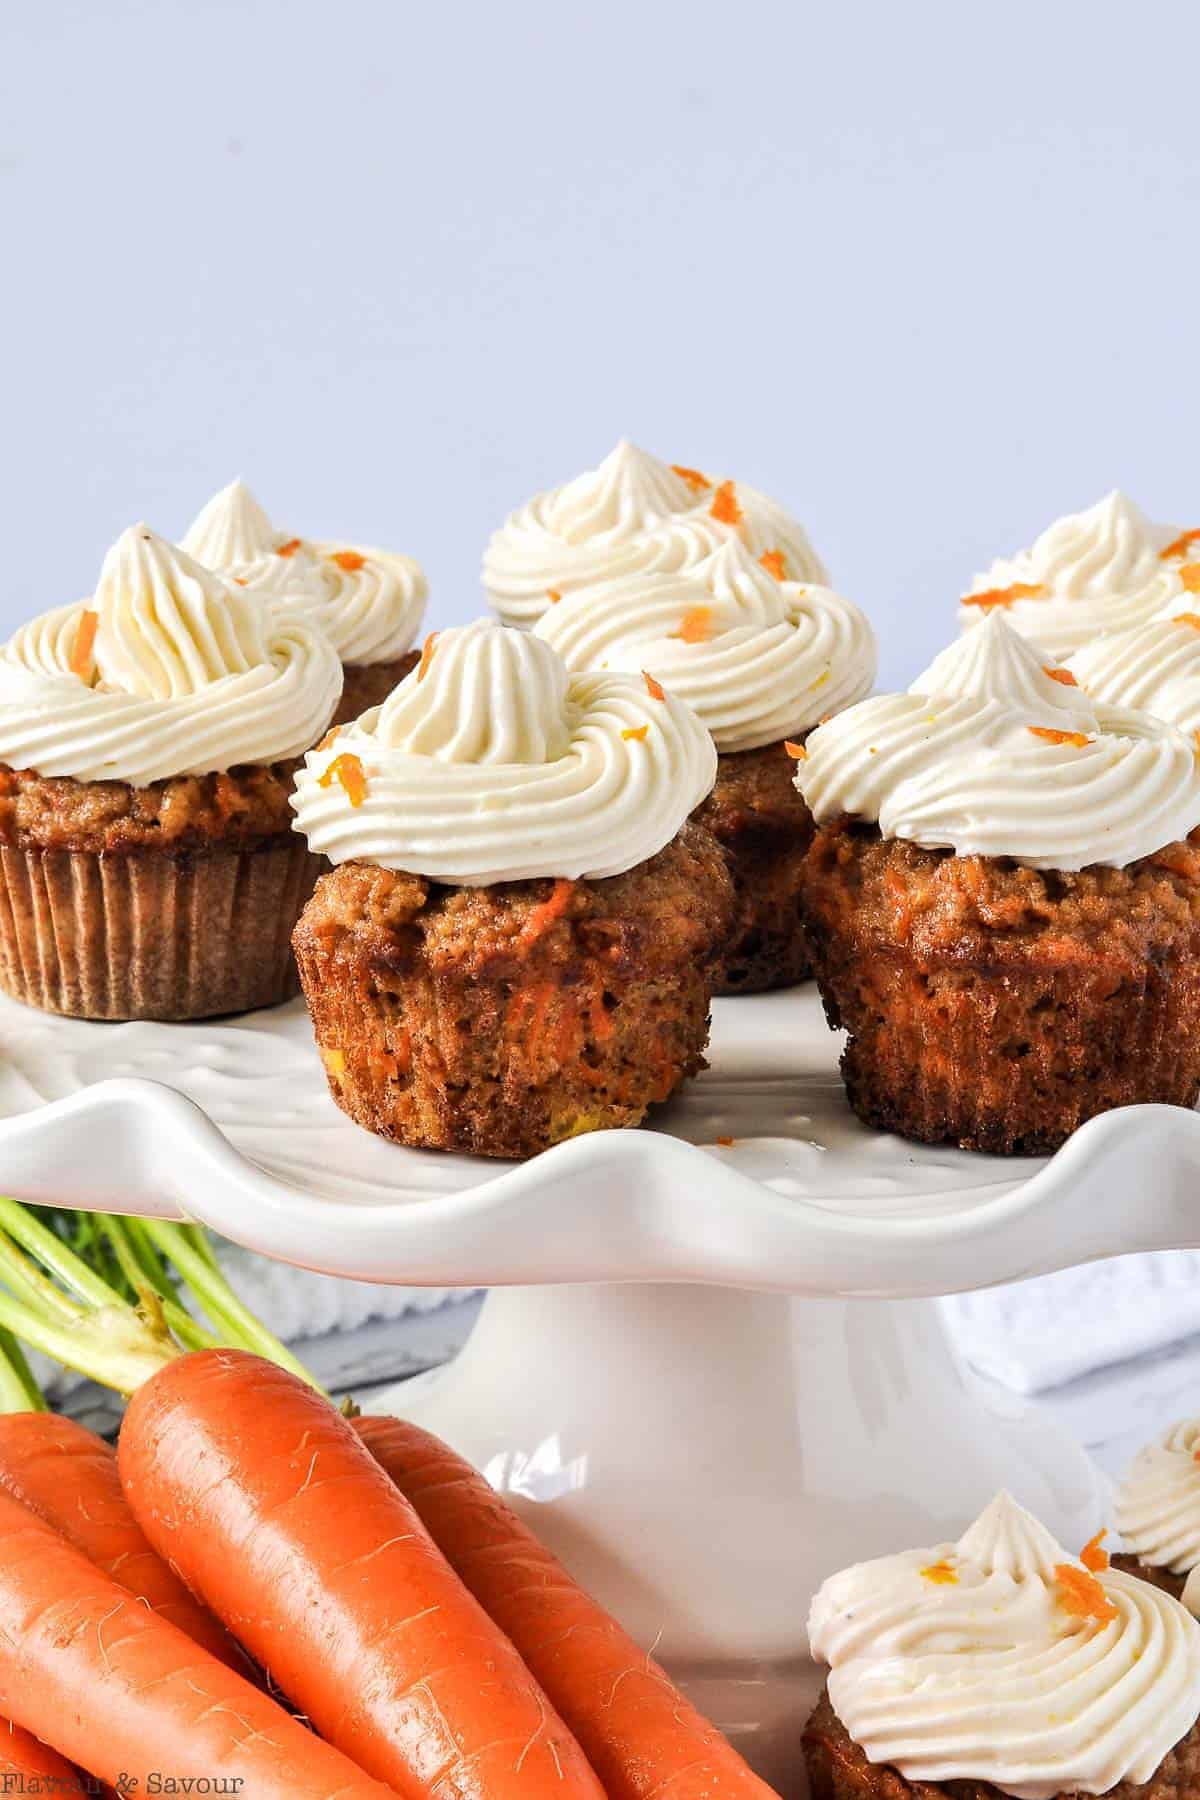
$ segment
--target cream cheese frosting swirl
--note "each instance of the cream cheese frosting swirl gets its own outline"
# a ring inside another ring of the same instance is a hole
[[[1152,620],[1167,606],[1186,598],[1188,581],[1200,576],[1189,561],[1193,535],[1149,521],[1129,497],[1115,490],[1087,510],[1060,519],[1047,528],[1029,549],[997,562],[975,579],[960,608],[960,624],[970,628],[991,611],[1002,610],[1011,626],[1058,659],[1069,656],[1100,633],[1115,631]]]
[[[790,579],[824,584],[828,576],[802,528],[778,503],[748,486],[715,480],[696,470],[670,465],[622,440],[598,467],[557,488],[541,493],[515,510],[491,538],[483,561],[483,583],[491,605],[506,624],[530,626],[558,599],[584,585],[631,575],[679,573],[702,561],[731,538],[740,540],[755,556],[778,551]]]
[[[142,524],[128,529],[107,554],[92,603],[50,611],[19,630],[0,654],[0,759],[10,766],[83,781],[120,780],[140,787],[179,775],[206,774],[242,765],[283,761],[300,755],[324,731],[341,695],[342,671],[335,652],[324,636],[300,617],[269,614],[249,591],[230,586]]]
[[[831,1666],[827,1693],[836,1715],[872,1763],[891,1765],[910,1781],[985,1780],[1022,1800],[1047,1800],[1067,1792],[1104,1793],[1120,1782],[1145,1783],[1194,1724],[1200,1709],[1200,1626],[1172,1597],[1135,1577],[1109,1569],[1093,1574],[1065,1552],[1039,1523],[1006,1494],[999,1494],[957,1543],[902,1553],[855,1566],[827,1580],[813,1602],[808,1627],[813,1656]]]
[[[1081,687],[1094,701],[1146,710],[1194,735],[1200,728],[1200,613],[1191,610],[1098,638],[1070,657],[1068,665]]]
[[[303,613],[330,638],[344,663],[358,666],[396,660],[411,647],[420,625],[428,593],[424,572],[412,557],[379,549],[348,545],[331,540],[303,539],[278,529],[240,478],[212,497],[182,539],[182,547],[199,562],[221,573],[227,580],[260,590],[288,611]]]
[[[297,823],[312,848],[338,863],[358,860],[456,885],[479,886],[541,877],[604,879],[643,863],[672,840],[716,779],[716,755],[710,735],[689,707],[642,677],[615,673],[570,674],[556,652],[540,638],[486,620],[443,632],[427,644],[421,666],[403,680],[383,705],[364,714],[306,757],[293,800]],[[351,759],[356,781],[343,782],[344,757]]]
[[[873,697],[837,716],[810,735],[795,781],[819,823],[844,814],[877,823],[883,836],[967,855],[1011,858],[1032,868],[1074,871],[1095,864],[1122,868],[1184,837],[1200,822],[1200,768],[1194,743],[1182,732],[1151,714],[1094,703],[1022,638],[996,613],[941,654],[908,693]]]
[[[1164,1568],[1179,1574],[1190,1574],[1200,1563],[1200,1420],[1185,1420],[1175,1424],[1138,1453],[1117,1491],[1115,1521],[1127,1550],[1148,1565]],[[1185,1593],[1185,1602],[1195,1612],[1194,1597]]]
[[[625,576],[575,590],[543,614],[534,631],[558,650],[570,669],[648,670],[703,718],[721,752],[744,751],[775,743],[862,698],[871,689],[876,667],[876,643],[869,623],[857,607],[825,587],[779,579],[734,538],[694,567],[677,574]]]

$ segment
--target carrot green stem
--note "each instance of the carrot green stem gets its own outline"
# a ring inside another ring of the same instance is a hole
[[[0,1330],[0,1412],[7,1414],[21,1412],[43,1412],[48,1410],[47,1403],[33,1375],[23,1351],[15,1337],[8,1330]]]
[[[138,1221],[107,1215],[95,1215],[97,1225],[109,1244],[124,1277],[143,1303],[151,1293],[158,1299],[167,1323],[176,1339],[187,1349],[214,1348],[221,1341],[196,1321],[178,1299],[177,1293],[152,1243],[141,1235]]]
[[[7,1293],[0,1291],[0,1326],[57,1361],[127,1396],[181,1353],[160,1317],[157,1323],[125,1306],[96,1308],[68,1324],[38,1313]]]

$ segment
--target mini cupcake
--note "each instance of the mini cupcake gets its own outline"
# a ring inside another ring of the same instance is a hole
[[[342,721],[382,702],[418,659],[412,650],[427,600],[427,583],[419,564],[407,555],[331,540],[304,539],[275,528],[249,489],[237,479],[213,497],[193,522],[181,543],[186,553],[232,582],[267,593],[292,613],[301,612],[333,642],[344,667],[344,690],[337,718]]]
[[[957,1542],[885,1557],[849,1568],[826,1581],[811,1606],[809,1633],[813,1656],[831,1667],[826,1692],[804,1733],[804,1749],[813,1800],[982,1799],[997,1792],[1031,1800],[1100,1793],[1126,1800],[1179,1800],[1200,1790],[1200,1625],[1169,1595],[1110,1567],[1095,1542],[1074,1558],[1028,1513],[1001,1493]]]
[[[908,1137],[997,1153],[1051,1151],[1093,1115],[1126,1104],[1157,1101],[1192,1107],[1200,1090],[1200,849],[1185,841],[1200,821],[1200,769],[1192,740],[1151,715],[1094,705],[1060,667],[1042,665],[1033,647],[995,614],[936,659],[909,694],[870,698],[813,732],[796,778],[819,826],[802,877],[814,967],[831,1023],[849,1032],[842,1063],[850,1103],[865,1121]]]
[[[1056,660],[1068,657],[1099,634],[1119,630],[1154,619],[1168,607],[1179,611],[1200,587],[1200,563],[1190,559],[1200,552],[1200,532],[1151,523],[1128,497],[1115,490],[1088,510],[1062,518],[1047,528],[1029,549],[997,562],[975,579],[960,608],[960,624],[969,628],[994,611],[1002,611],[1009,624]]]
[[[1195,737],[1200,731],[1200,612],[1187,610],[1141,625],[1099,637],[1077,652],[1066,665],[1090,699],[1111,705],[1141,709],[1166,720]]]
[[[92,604],[51,611],[20,630],[0,655],[0,987],[19,1000],[54,1012],[97,1019],[186,1019],[271,1005],[296,992],[289,936],[320,867],[290,830],[289,797],[295,758],[323,732],[341,695],[341,669],[333,646],[304,620],[270,613],[140,524],[125,532],[108,554]]]
[[[569,674],[557,654],[537,637],[483,621],[441,633],[386,703],[338,731],[305,761],[294,800],[298,829],[333,863],[302,916],[293,940],[316,1037],[336,1103],[363,1127],[406,1145],[521,1158],[584,1131],[637,1124],[703,1065],[715,958],[729,929],[733,895],[720,848],[688,818],[712,786],[717,760],[708,732],[688,707],[639,675]]]
[[[826,572],[801,527],[777,502],[743,484],[710,476],[682,465],[670,465],[622,440],[599,467],[536,497],[514,511],[490,540],[483,563],[483,583],[491,604],[505,624],[532,627],[548,607],[581,586],[634,574],[677,573],[702,560],[733,537],[740,540],[755,557],[770,553],[782,575],[797,581],[827,582]]]
[[[719,753],[716,787],[695,816],[725,848],[737,898],[736,918],[718,977],[718,992],[745,993],[789,986],[810,973],[800,899],[801,869],[813,832],[813,819],[793,782],[795,750],[816,722],[863,698],[872,685],[876,664],[875,636],[860,609],[827,588],[779,578],[775,558],[758,559],[734,539],[691,568],[676,574],[624,576],[574,590],[543,615],[535,630],[561,653],[570,670],[645,670],[696,711],[712,733]]]
[[[1115,1521],[1127,1553],[1114,1558],[1114,1564],[1144,1578],[1175,1596],[1195,1615],[1200,1616],[1200,1419],[1179,1421],[1139,1453],[1117,1490]]]

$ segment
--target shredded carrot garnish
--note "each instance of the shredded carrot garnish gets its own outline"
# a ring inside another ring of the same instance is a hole
[[[1066,668],[1047,665],[1042,669],[1049,679],[1065,686],[1077,687],[1078,683],[1074,674]]]
[[[1055,1566],[1059,1605],[1073,1618],[1090,1619],[1102,1625],[1118,1617],[1117,1611],[1094,1574],[1073,1564],[1063,1563]]]
[[[715,1141],[718,1146],[723,1147],[732,1147],[735,1141],[732,1136],[718,1136]]]
[[[784,750],[790,758],[797,761],[806,759],[808,754],[806,749],[802,744],[789,740],[784,740]]]
[[[329,729],[325,735],[320,741],[316,747],[319,752],[331,746],[339,734],[342,728],[340,725],[335,725]]]
[[[1185,590],[1190,593],[1200,592],[1200,562],[1186,562],[1179,566],[1178,573],[1182,584]]]
[[[664,701],[666,697],[663,689],[658,681],[648,672],[642,671],[645,684],[650,697],[659,701]]]
[[[1067,731],[1051,728],[1030,726],[1026,728],[1035,736],[1054,745],[1069,745],[1080,748],[1086,747],[1092,741],[1085,732]]]
[[[644,741],[648,733],[649,726],[647,722],[638,727],[624,729],[621,734],[623,740],[629,740]]]
[[[783,581],[786,577],[786,563],[783,551],[778,548],[765,550],[759,559],[760,563],[776,580]]]
[[[318,780],[320,788],[328,788],[336,778],[346,793],[352,807],[358,808],[365,798],[367,791],[366,777],[360,759],[352,753],[341,753],[332,760]]]
[[[708,478],[699,470],[681,465],[671,465],[673,472],[695,491],[707,489],[711,484]]]
[[[572,880],[560,878],[555,881],[550,897],[533,908],[520,934],[519,940],[523,947],[537,941],[566,911],[574,895],[576,883]]]
[[[321,1047],[320,1052],[322,1061],[330,1078],[336,1081],[345,1073],[345,1054],[340,1048],[327,1048]]]
[[[1184,612],[1174,617],[1172,622],[1186,625],[1200,631],[1200,614],[1192,612]]]
[[[1101,1529],[1088,1542],[1080,1552],[1079,1560],[1090,1572],[1099,1573],[1110,1566],[1109,1554],[1102,1548],[1102,1540],[1107,1534],[1106,1529]]]
[[[678,630],[669,635],[688,644],[696,644],[708,641],[712,634],[712,607],[705,605],[698,605],[688,610],[683,617]]]
[[[562,598],[562,594],[560,590],[554,589],[547,590],[549,600],[551,604],[558,604]]]
[[[1175,558],[1185,558],[1192,544],[1200,539],[1200,528],[1193,528],[1182,532],[1179,536],[1165,547],[1160,553],[1160,560],[1171,560]]]
[[[997,588],[963,596],[962,604],[968,606],[976,606],[987,609],[998,607],[1007,607],[1022,599],[1040,598],[1046,591],[1043,585],[1017,582],[1006,588]]]
[[[423,681],[428,671],[434,652],[439,633],[435,631],[428,634],[423,644],[417,675],[418,682]]]
[[[248,586],[248,579],[235,577],[233,579],[234,584],[243,587]]]
[[[735,484],[732,480],[726,480],[716,490],[710,511],[710,515],[719,522],[733,526],[739,525],[744,515],[737,499]]]
[[[921,1576],[935,1585],[953,1585],[958,1583],[958,1572],[946,1559],[942,1559],[921,1569]]]
[[[80,616],[76,631],[70,662],[70,672],[81,679],[85,677],[91,661],[92,653],[99,622],[98,613],[91,609],[84,609]]]
[[[302,539],[294,538],[281,545],[275,552],[281,557],[287,558],[293,556],[301,546]]]
[[[361,553],[353,550],[343,550],[335,553],[331,556],[331,560],[347,573],[355,573],[364,567],[366,559]]]

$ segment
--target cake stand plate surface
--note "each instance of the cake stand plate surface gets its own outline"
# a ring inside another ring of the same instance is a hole
[[[300,1003],[247,1018],[186,1026],[71,1023],[0,1000],[0,1189],[42,1203],[194,1218],[270,1257],[342,1275],[404,1285],[492,1287],[474,1334],[455,1363],[375,1401],[431,1428],[487,1472],[577,1574],[674,1673],[782,1794],[801,1793],[799,1735],[821,1678],[807,1657],[806,1612],[819,1581],[851,1560],[954,1538],[1000,1486],[1007,1486],[1074,1550],[1105,1521],[1106,1490],[1089,1460],[1029,1403],[972,1375],[955,1356],[930,1295],[990,1285],[1120,1252],[1199,1245],[1200,1118],[1175,1108],[1138,1107],[1093,1121],[1050,1161],[1003,1160],[911,1145],[859,1126],[846,1106],[837,1072],[838,1045],[810,988],[715,1005],[711,1068],[645,1130],[583,1136],[521,1166],[402,1150],[358,1130],[333,1105]]]

